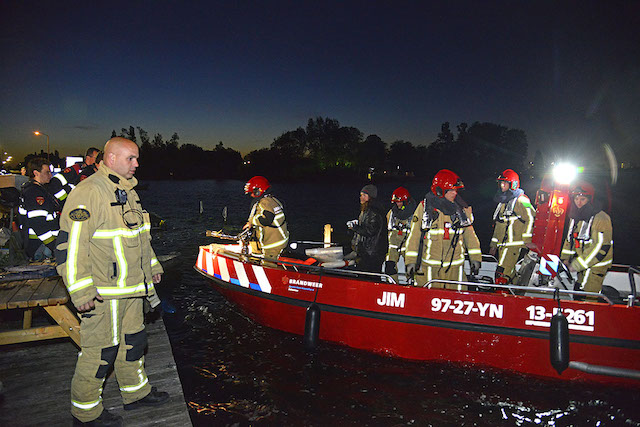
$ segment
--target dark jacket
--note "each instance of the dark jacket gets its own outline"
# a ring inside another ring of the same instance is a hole
[[[55,198],[48,190],[48,186],[43,186],[33,181],[30,181],[23,186],[21,194],[21,202],[19,208],[19,221],[23,242],[27,254],[31,259],[42,243],[54,251],[55,249],[55,241],[58,234],[59,226],[59,221],[58,212],[60,208],[59,202]]]
[[[358,219],[359,223],[353,227],[354,234],[353,245],[355,251],[360,258],[380,259],[380,264],[385,259],[388,246],[387,234],[385,214],[382,208],[376,203],[376,199],[373,199],[365,211],[361,212]]]

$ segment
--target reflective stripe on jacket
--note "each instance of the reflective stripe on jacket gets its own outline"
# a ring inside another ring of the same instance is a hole
[[[98,292],[104,299],[117,299],[155,294],[152,275],[164,272],[151,247],[150,221],[149,214],[142,209],[138,195],[132,188],[138,183],[135,177],[127,180],[102,164],[98,172],[80,183],[68,197],[61,215],[60,232],[57,243],[58,273],[62,276],[75,305],[78,306],[92,300]],[[116,190],[126,193],[126,200],[125,204],[117,203]]]
[[[568,231],[561,253],[561,259],[564,261],[570,261],[573,268],[579,272],[594,267],[601,267],[607,270],[612,263],[613,257],[613,239],[611,217],[606,213],[600,210],[592,219],[591,229],[588,237],[585,240],[568,237],[577,234],[588,221],[571,222],[570,226],[573,225]]]
[[[33,181],[24,185],[21,194],[20,204],[18,210],[19,217],[18,222],[20,226],[24,246],[28,256],[32,258],[41,244],[48,245],[52,251],[54,247],[53,243],[58,235],[59,225],[59,220],[57,212],[60,208],[58,203],[50,192],[48,186],[43,186]]]
[[[531,242],[532,233],[534,222],[535,212],[528,197],[523,194],[516,199],[505,203],[499,203],[496,212],[496,219],[493,236],[491,242],[491,247],[515,246],[523,246],[527,243]],[[515,202],[513,209],[507,209],[509,203]]]
[[[405,250],[409,231],[411,224],[411,217],[404,219],[400,219],[393,215],[393,209],[390,209],[386,215],[388,235],[389,250],[387,256],[387,260],[389,259],[388,255],[391,250],[396,250],[398,253],[403,254]]]
[[[248,221],[255,227],[258,240],[263,251],[280,247],[284,247],[287,244],[289,237],[283,206],[275,197],[269,194],[264,194],[253,206]],[[273,216],[273,220],[268,224],[263,224],[266,218],[265,212],[270,212]]]
[[[438,218],[432,222],[429,230],[421,230],[422,218],[424,214],[424,201],[419,203],[413,217],[405,254],[405,263],[421,265],[417,258],[420,246],[422,244],[422,251],[421,262],[434,267],[445,267],[463,265],[466,251],[471,261],[482,261],[482,256],[479,240],[472,226],[455,229],[451,228],[451,217],[438,210]],[[451,247],[451,242],[455,242],[455,248]]]

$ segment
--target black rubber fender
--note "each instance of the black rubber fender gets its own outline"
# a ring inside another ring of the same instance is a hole
[[[312,350],[316,348],[319,338],[319,331],[320,325],[321,311],[318,305],[313,302],[307,309],[305,320],[305,329],[303,341],[305,349]]]
[[[569,333],[568,322],[565,316],[560,311],[551,317],[550,328],[550,363],[560,375],[569,365],[570,360],[569,345]]]

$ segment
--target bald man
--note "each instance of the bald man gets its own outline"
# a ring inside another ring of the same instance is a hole
[[[139,150],[137,145],[128,139],[117,137],[109,140],[105,146],[103,160],[97,172],[79,183],[69,196],[61,215],[61,227],[57,242],[58,272],[63,278],[73,302],[81,316],[81,347],[71,388],[71,409],[74,425],[121,425],[122,418],[103,409],[101,394],[107,373],[113,366],[120,388],[125,410],[161,405],[169,399],[169,395],[150,386],[144,368],[144,353],[147,342],[143,319],[143,299],[148,297],[153,304],[159,302],[153,285],[160,282],[163,271],[151,246],[150,223],[149,214],[142,209],[139,197],[134,190],[137,181],[134,175],[138,165]]]

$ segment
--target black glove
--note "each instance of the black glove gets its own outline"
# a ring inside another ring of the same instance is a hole
[[[470,261],[470,269],[471,275],[476,275],[479,273],[481,265],[481,262],[479,261]]]
[[[392,275],[397,274],[396,262],[394,261],[386,261],[385,264],[384,268],[385,274]]]

